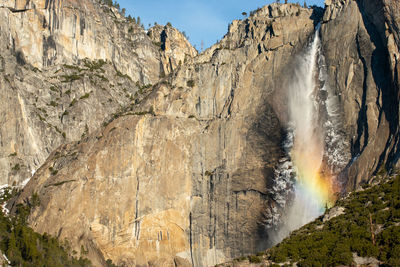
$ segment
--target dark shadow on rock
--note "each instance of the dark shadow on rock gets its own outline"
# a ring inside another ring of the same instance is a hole
[[[17,51],[16,54],[16,60],[18,64],[22,66],[26,64],[25,56],[24,55],[22,51]]]
[[[262,195],[264,201],[269,204],[258,215],[257,224],[257,233],[254,234],[258,237],[254,241],[254,247],[257,250],[252,252],[253,253],[267,249],[269,246],[267,222],[268,218],[268,208],[274,200],[269,190],[274,186],[275,170],[279,163],[279,160],[285,156],[285,153],[283,147],[285,136],[284,126],[274,108],[269,103],[265,103],[260,109],[259,115],[252,125],[248,133],[248,139],[252,147],[258,146],[260,152],[260,156],[264,164],[262,172],[266,189],[265,194]]]
[[[369,133],[368,131],[367,108],[366,98],[367,94],[368,86],[367,82],[369,73],[368,70],[368,63],[366,58],[364,57],[362,49],[363,45],[362,43],[363,41],[359,34],[357,34],[356,39],[357,48],[358,54],[362,62],[364,79],[363,82],[363,90],[362,97],[360,105],[360,110],[358,115],[357,124],[357,136],[356,140],[352,140],[352,145],[351,149],[352,153],[352,158],[362,153],[368,144]],[[364,141],[361,145],[361,138],[364,137]]]
[[[390,72],[391,74],[388,51],[384,43],[378,30],[379,25],[375,25],[371,17],[365,11],[364,1],[356,1],[371,42],[375,45],[375,49],[372,53],[370,67],[372,71],[372,75],[378,91],[378,96],[382,97],[382,105],[379,112],[379,127],[382,123],[383,113],[389,125],[390,134],[385,147],[380,155],[378,164],[374,173],[376,173],[384,163],[387,169],[391,167],[398,156],[400,147],[398,135],[399,110],[398,91],[398,87],[393,82],[395,77],[391,77]],[[376,104],[379,106],[379,97],[378,98]]]

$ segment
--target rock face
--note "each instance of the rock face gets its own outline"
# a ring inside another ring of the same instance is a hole
[[[352,190],[385,165],[389,168],[397,163],[399,152],[398,128],[399,124],[399,96],[398,70],[399,46],[398,31],[400,9],[399,4],[394,1],[332,1],[326,7],[321,30],[324,54],[328,68],[329,85],[337,90],[338,100],[341,113],[343,128],[349,142],[352,160],[342,174],[347,190]]]
[[[162,65],[162,74],[167,75],[174,71],[178,67],[185,63],[189,60],[194,57],[198,54],[196,49],[191,45],[181,32],[174,28],[169,25],[163,26],[157,25],[148,30],[148,36],[152,38],[153,42],[160,46],[162,53],[161,57]]]
[[[0,33],[1,37],[0,52],[0,80],[2,105],[0,109],[0,163],[1,169],[0,183],[18,184],[30,177],[34,171],[38,169],[51,152],[61,144],[79,140],[101,126],[104,121],[125,106],[138,101],[146,89],[158,81],[163,64],[161,60],[162,51],[156,46],[140,26],[121,17],[117,10],[91,1],[4,1],[0,7]],[[165,39],[173,46],[182,42],[190,46],[181,34],[173,39]],[[175,54],[170,54],[171,61],[175,60]]]
[[[92,100],[99,105],[105,100],[100,90],[112,88],[101,75],[113,83],[112,94],[124,107],[101,127],[100,119],[90,123],[92,131],[79,141],[59,147],[40,168],[16,201],[25,202],[34,193],[38,193],[42,204],[32,212],[29,220],[35,230],[68,239],[77,252],[82,246],[89,251],[88,257],[97,265],[104,265],[107,258],[118,264],[145,266],[210,266],[244,254],[256,252],[265,248],[268,240],[266,225],[269,217],[278,211],[273,196],[274,171],[284,153],[282,146],[287,119],[285,97],[285,83],[295,57],[308,43],[318,22],[322,20],[321,37],[326,66],[328,85],[335,90],[339,130],[349,162],[341,175],[348,190],[355,188],[363,179],[383,165],[392,166],[397,164],[398,130],[398,4],[390,1],[360,1],[338,0],[328,2],[325,11],[304,9],[292,4],[285,5],[273,4],[258,10],[247,19],[233,22],[224,38],[205,52],[179,66],[184,56],[197,54],[177,32],[169,27],[154,27],[149,33],[152,39],[138,31],[145,44],[160,43],[162,50],[158,56],[156,78],[160,70],[169,75],[150,88],[144,85],[153,78],[144,69],[141,78],[132,76],[133,82],[108,63],[104,67],[78,71],[67,65],[60,68],[63,76],[56,83],[63,95],[67,95],[61,82],[74,74],[85,73],[77,82],[90,83],[90,72],[99,79],[93,87],[76,93],[75,98],[93,90],[100,94]],[[34,71],[17,67],[11,81],[5,73],[1,83],[9,84],[8,99],[16,101],[11,88],[23,75],[18,76],[18,71],[29,72],[35,78]],[[33,117],[21,111],[22,104],[13,104],[17,120],[25,123],[23,136],[36,132],[27,126]],[[79,139],[85,119],[81,123],[69,124],[77,129],[65,134]],[[27,11],[15,12],[17,6],[1,10],[11,16],[21,16]],[[16,48],[13,56],[34,63],[26,49],[20,57]],[[90,111],[83,116],[95,116],[99,109],[90,109],[88,105],[81,105]],[[55,94],[47,90],[43,102],[54,100]],[[46,82],[57,73],[55,69],[45,71]],[[116,96],[127,87],[128,102]],[[44,130],[28,140],[35,140],[44,135]],[[108,77],[118,75],[121,85]],[[70,103],[71,98],[60,98],[60,102]],[[87,1],[78,4],[71,0],[71,4],[87,6]],[[137,90],[142,93],[131,99]],[[150,52],[148,61],[155,60]],[[18,140],[19,134],[8,139]],[[173,45],[170,40],[182,40]],[[67,63],[73,57],[64,56]],[[66,110],[61,108],[58,116]]]
[[[281,87],[276,78],[281,76],[294,55],[304,47],[313,33],[315,24],[313,10],[303,9],[293,5],[274,5],[263,8],[247,20],[233,22],[228,33],[223,40],[158,84],[138,105],[132,105],[128,113],[77,144],[68,145],[58,149],[40,169],[24,190],[21,200],[35,192],[40,195],[41,205],[31,216],[32,226],[37,230],[69,239],[77,252],[82,245],[89,250],[89,257],[98,265],[108,258],[119,264],[136,265],[171,265],[175,263],[202,266],[214,265],[227,259],[265,248],[267,239],[264,221],[275,205],[269,196],[269,186],[273,181],[274,168],[281,156],[282,126],[278,115],[274,109],[274,95]]]
[[[26,1],[14,0],[7,0],[0,9],[1,15],[1,29],[10,34],[3,40],[18,54],[20,59],[28,62],[39,69],[61,63],[74,64],[79,59],[102,59],[112,62],[120,72],[127,74],[134,80],[145,84],[154,83],[159,79],[160,59],[158,48],[153,45],[142,28],[134,23],[129,23],[126,19],[121,17],[117,10],[101,4],[97,1],[53,0],[48,1],[42,0],[30,0]]]

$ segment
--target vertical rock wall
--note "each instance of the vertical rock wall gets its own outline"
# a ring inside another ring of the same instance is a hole
[[[9,36],[5,40],[8,44],[21,58],[39,69],[61,63],[74,64],[77,60],[87,58],[92,59],[101,59],[111,61],[119,71],[130,76],[134,80],[145,84],[154,83],[159,79],[160,59],[158,48],[152,44],[145,31],[139,26],[133,23],[129,23],[120,15],[116,9],[103,5],[96,1],[50,0],[51,1],[40,0],[30,1],[7,1],[0,6],[2,30],[8,32]]]
[[[0,6],[0,34],[2,42],[0,44],[0,99],[3,104],[0,109],[0,184],[19,184],[31,177],[33,172],[38,169],[52,151],[61,144],[79,140],[101,126],[110,117],[120,112],[123,107],[137,103],[150,83],[154,84],[159,80],[160,72],[164,67],[161,57],[163,50],[154,44],[142,27],[123,18],[116,9],[101,4],[97,1],[1,1]],[[182,34],[171,28],[175,35],[166,36],[165,41],[172,47],[180,47],[169,55],[170,61],[175,62],[177,57],[190,51],[188,58],[195,55],[195,51]]]
[[[349,142],[349,151],[352,158],[342,175],[347,190],[353,190],[362,182],[367,181],[372,174],[396,164],[398,156],[398,111],[399,107],[397,73],[398,46],[396,42],[398,19],[396,15],[399,11],[395,4],[383,1],[328,1],[321,30],[322,36],[323,48],[328,69],[329,85],[336,90],[339,100],[343,121],[342,128]]]

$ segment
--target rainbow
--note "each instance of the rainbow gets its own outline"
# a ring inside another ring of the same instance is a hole
[[[323,210],[327,207],[332,207],[336,199],[336,194],[338,191],[338,187],[333,176],[324,174],[321,171],[322,167],[322,163],[314,160],[312,156],[304,154],[294,152],[293,160],[297,170],[297,183],[299,188],[307,195],[314,199],[319,205],[321,210]]]
[[[302,136],[302,132],[297,132],[297,138],[295,138],[291,153],[292,158],[297,174],[297,181],[298,186],[306,194],[319,204],[321,210],[325,209],[326,206],[330,207],[334,204],[338,190],[336,179],[330,174],[326,172],[323,172],[324,168],[323,159],[324,147],[321,135],[319,136],[315,133],[308,136]]]

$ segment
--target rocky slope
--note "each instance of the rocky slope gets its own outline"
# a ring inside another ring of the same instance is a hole
[[[79,140],[101,126],[106,119],[128,104],[137,102],[146,88],[158,81],[164,63],[161,59],[167,52],[172,62],[183,56],[167,49],[162,51],[148,36],[142,27],[123,18],[115,8],[106,6],[94,1],[5,1],[0,8],[0,27],[1,41],[0,74],[1,98],[3,104],[0,108],[0,158],[1,174],[0,183],[18,184],[30,177],[41,165],[51,152],[61,144]],[[196,53],[181,33],[171,27],[174,34],[163,39],[172,46],[182,47],[179,53],[187,53],[188,60]]]
[[[307,46],[318,22],[322,20],[321,35],[327,86],[335,93],[331,103],[335,108],[335,127],[337,135],[327,136],[329,148],[340,147],[342,161],[338,164],[328,154],[326,160],[336,168],[347,191],[356,188],[363,179],[383,166],[389,167],[397,164],[398,112],[398,5],[393,1],[364,1],[337,0],[326,2],[326,9],[304,9],[292,4],[284,5],[273,4],[260,9],[247,19],[233,22],[224,38],[205,52],[179,66],[185,54],[193,55],[194,51],[183,41],[175,46],[163,41],[164,36],[176,36],[176,32],[170,28],[155,27],[149,32],[154,43],[162,42],[157,70],[169,75],[152,87],[143,86],[146,80],[131,79],[140,83],[128,93],[133,94],[140,86],[142,94],[139,99],[120,109],[114,118],[78,142],[63,145],[53,152],[24,189],[17,202],[27,201],[33,193],[38,193],[42,204],[34,210],[29,220],[35,230],[68,239],[77,252],[82,245],[89,252],[88,256],[96,265],[104,265],[104,259],[111,258],[116,264],[139,265],[185,265],[208,266],[266,248],[271,218],[280,211],[274,186],[274,172],[284,154],[282,144],[287,124],[287,104],[285,100],[285,87],[296,56]],[[119,75],[112,67],[107,65],[103,72]],[[168,49],[178,56],[172,60]],[[125,77],[120,77],[127,85],[131,82]],[[70,68],[64,67],[69,76]],[[382,7],[377,13],[376,6]]]

